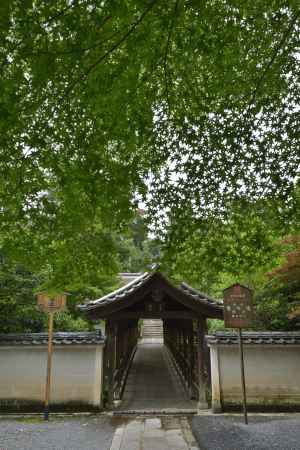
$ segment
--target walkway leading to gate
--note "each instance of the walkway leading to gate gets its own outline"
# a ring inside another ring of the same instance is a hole
[[[138,346],[132,365],[130,369],[123,396],[122,403],[119,409],[124,411],[127,410],[153,410],[157,411],[162,410],[176,409],[189,410],[196,410],[197,406],[197,402],[189,399],[178,377],[172,364],[166,347],[161,342],[153,343],[143,343],[143,340]]]

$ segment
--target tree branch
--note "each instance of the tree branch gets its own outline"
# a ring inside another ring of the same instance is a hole
[[[95,70],[95,68],[111,54],[124,43],[127,39],[135,30],[145,17],[155,5],[159,0],[151,0],[146,8],[139,18],[134,22],[126,33],[108,50],[98,59],[85,70],[71,85],[66,91],[63,97],[63,99],[67,97],[78,83],[80,83],[83,79],[87,78],[89,74]]]
[[[84,53],[90,50],[92,50],[102,45],[119,34],[119,31],[113,33],[105,39],[97,42],[87,47],[81,48],[72,49],[64,51],[40,51],[34,52],[32,48],[31,51],[27,52],[28,57],[38,57],[41,55],[45,55],[60,56],[73,54],[80,53]]]
[[[27,54],[28,56],[37,57],[41,55],[61,55],[77,53],[84,53],[89,50],[96,48],[106,42],[106,40],[102,40],[102,41],[85,48],[73,50],[57,52],[41,51],[34,52],[34,49],[26,48],[25,46],[24,51],[28,50]],[[55,15],[45,20],[39,24],[42,30],[42,25],[46,25],[58,18],[64,15],[65,12],[71,8],[79,6],[78,0],[77,1],[60,11]],[[100,25],[100,28],[103,28],[104,26],[113,16],[109,15],[105,17]],[[22,45],[23,41],[18,41],[13,47],[10,51],[13,52],[17,49]],[[3,61],[0,65],[0,70],[2,70],[6,63],[6,58],[4,56]],[[110,39],[119,33],[114,33],[107,39]],[[30,36],[27,33],[26,37]]]
[[[169,80],[167,62],[170,44],[171,42],[171,37],[175,22],[177,10],[178,8],[179,0],[176,0],[175,5],[174,12],[168,31],[167,41],[165,51],[164,60],[163,64],[164,70],[165,86],[168,108],[170,111],[169,87],[168,84],[169,84]]]
[[[288,37],[292,31],[294,26],[296,23],[300,15],[300,8],[293,18],[289,26],[284,33],[280,41],[276,47],[272,56],[265,68],[255,87],[254,91],[250,99],[248,106],[248,110],[255,100],[257,94],[259,89],[261,86],[267,74],[271,67],[274,63],[279,53],[279,52],[284,45]]]
[[[74,7],[75,7],[79,6],[79,2],[78,0],[74,0],[74,2],[69,5],[56,13],[56,14],[47,19],[42,22],[43,25],[47,25],[60,17],[65,14],[65,12]]]

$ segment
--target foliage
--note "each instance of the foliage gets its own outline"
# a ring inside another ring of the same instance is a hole
[[[289,236],[282,241],[285,244],[289,244],[293,245],[291,250],[285,253],[286,260],[284,264],[277,268],[272,271],[269,275],[271,277],[275,277],[279,278],[283,282],[288,283],[292,283],[300,280],[300,235],[293,235]]]
[[[278,286],[278,284],[273,285],[267,284],[256,297],[256,312],[257,310],[255,328],[275,330],[290,330],[299,329],[299,320],[295,319],[291,321],[288,317],[288,314],[291,309],[291,305],[295,300],[295,296],[300,294],[300,280],[291,284],[285,284]]]
[[[92,264],[88,265],[88,257],[85,266],[76,266],[83,259],[73,260],[78,253],[89,253],[89,247],[94,245],[100,253],[103,249],[92,234],[80,242],[72,240],[73,245],[64,254],[60,252],[60,258],[55,265],[45,264],[39,272],[32,273],[19,264],[15,264],[5,256],[2,249],[0,289],[0,332],[34,332],[45,331],[47,326],[47,319],[45,315],[37,311],[35,293],[41,290],[46,290],[50,295],[68,288],[67,305],[67,311],[55,314],[55,331],[80,331],[94,329],[94,324],[88,321],[77,308],[77,304],[81,304],[88,299],[92,300],[103,296],[119,287],[120,281],[115,274],[109,272],[112,265],[108,263],[107,274],[102,270],[98,271],[94,269]],[[126,236],[112,234],[109,238],[113,250],[110,258],[115,258],[115,268],[126,272],[148,270],[158,250],[153,240],[148,238],[147,229],[141,213],[139,211],[130,227]],[[78,270],[82,271],[78,277]],[[60,268],[60,263],[65,265]]]
[[[258,322],[263,326],[269,325],[274,328],[288,329],[299,328],[300,277],[300,239],[299,235],[291,235],[282,240],[283,244],[293,247],[284,253],[285,259],[281,264],[268,274],[271,281],[262,292],[258,298]]]
[[[208,333],[212,333],[220,331],[224,331],[225,329],[224,325],[224,321],[216,319],[208,319],[207,322],[208,329]]]
[[[39,280],[34,276],[20,266],[12,266],[2,254],[0,268],[0,332],[20,332],[33,331],[37,332],[44,329],[45,323],[43,315],[36,310],[36,300],[33,293],[38,284]]]
[[[299,140],[300,60],[298,51],[300,10],[297,0],[209,0],[202,2],[191,0],[128,0],[124,1],[98,0],[2,0],[0,6],[0,226],[1,246],[13,265],[3,275],[5,283],[22,283],[13,269],[16,261],[28,270],[27,274],[42,274],[43,288],[80,292],[83,286],[100,287],[103,279],[112,279],[117,270],[143,270],[163,256],[164,269],[175,278],[183,278],[200,288],[219,296],[224,283],[238,278],[262,289],[263,274],[278,265],[280,251],[275,242],[299,226]],[[163,253],[155,240],[142,239],[143,232],[125,229],[134,217],[137,201],[144,200],[152,233],[163,241]],[[28,297],[31,285],[37,283],[28,275]],[[12,288],[12,305],[17,293]]]
[[[157,239],[148,236],[148,228],[143,216],[143,212],[139,211],[129,227],[127,233],[117,236],[117,252],[120,263],[120,269],[124,272],[141,272],[150,270],[158,260],[160,255],[160,244]]]
[[[208,293],[215,298],[222,298],[224,289],[234,283],[239,282],[248,286],[253,290],[255,295],[256,317],[253,327],[257,329],[288,330],[299,328],[297,316],[294,320],[289,320],[288,314],[292,307],[299,304],[300,275],[299,270],[299,234],[283,238],[285,230],[296,234],[299,229],[299,209],[295,211],[293,217],[282,225],[272,219],[272,215],[268,210],[275,202],[268,203],[260,201],[248,209],[244,204],[236,205],[231,211],[231,217],[229,221],[222,220],[211,222],[207,220],[204,228],[203,224],[189,236],[179,236],[174,233],[169,237],[176,242],[178,250],[176,256],[168,249],[168,240],[165,247],[165,267],[169,267],[173,277],[179,281],[184,279],[200,290]],[[210,331],[224,329],[223,324],[216,321],[209,321]],[[275,208],[273,214],[277,214]]]
[[[228,220],[201,220],[198,227],[195,223],[194,232],[188,235],[183,234],[179,235],[172,232],[164,247],[165,266],[180,279],[185,279],[196,287],[218,297],[222,297],[222,289],[237,281],[245,283],[256,289],[261,283],[265,272],[278,264],[281,248],[276,242],[281,229],[276,229],[271,220],[267,220],[263,204],[257,204],[255,208],[241,204],[234,207]],[[175,242],[177,252],[173,255],[172,248]],[[168,241],[173,241],[172,245]]]
[[[5,248],[28,266],[47,264],[56,267],[53,284],[66,284],[65,272],[74,279],[92,269],[103,271],[111,262],[110,233],[122,228],[131,218],[136,198],[143,197],[150,211],[149,218],[162,231],[168,222],[180,232],[189,228],[192,233],[195,220],[199,227],[209,218],[226,218],[233,201],[240,198],[251,204],[269,196],[284,201],[289,211],[293,206],[292,191],[299,164],[298,128],[299,116],[299,56],[297,52],[300,10],[297,1],[265,0],[210,0],[205,2],[176,0],[129,0],[125,1],[97,0],[60,0],[56,1],[2,0],[0,8],[0,68],[1,72],[0,101],[0,205],[2,217],[0,230]],[[98,228],[97,246],[90,242],[88,253],[83,251],[88,235],[95,235],[95,223]],[[282,217],[280,208],[276,217]]]
[[[46,272],[35,274],[31,273],[19,264],[14,264],[1,252],[0,275],[0,333],[19,332],[37,332],[46,331],[47,327],[47,316],[37,310],[37,306],[36,293],[43,284],[44,286],[47,276]],[[118,281],[114,278],[102,277],[96,281],[100,287],[87,286],[79,287],[69,293],[67,301],[67,311],[55,314],[54,327],[56,331],[79,331],[90,330],[94,328],[94,324],[86,320],[75,306],[82,303],[88,298],[92,299],[99,298],[117,287]]]

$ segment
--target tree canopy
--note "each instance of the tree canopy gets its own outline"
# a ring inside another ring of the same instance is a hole
[[[276,220],[295,208],[295,185],[300,163],[299,140],[300,61],[298,48],[300,11],[298,0],[209,0],[202,2],[191,0],[62,0],[45,2],[40,0],[2,0],[0,7],[0,174],[1,240],[7,252],[38,266],[47,263],[59,268],[60,275],[67,269],[79,277],[86,272],[81,267],[115,268],[109,231],[121,229],[130,219],[139,199],[146,201],[150,220],[163,230],[167,227],[187,233],[191,226],[205,229],[206,219],[227,220],[232,207],[267,202]]]
[[[0,248],[0,332],[35,332],[44,331],[47,327],[47,316],[37,310],[37,304],[36,293],[46,289],[51,296],[51,291],[68,289],[67,296],[67,310],[55,314],[55,330],[60,331],[77,331],[94,329],[94,324],[81,314],[77,307],[88,299],[93,300],[111,292],[124,283],[122,277],[104,270],[96,270],[96,262],[88,264],[87,259],[81,258],[80,263],[87,263],[81,267],[83,273],[78,274],[78,268],[72,264],[72,257],[77,254],[72,251],[70,256],[66,253],[65,260],[61,254],[60,259],[56,265],[45,265],[35,272],[30,271],[20,264],[13,263]],[[110,239],[113,247],[115,262],[115,270],[122,272],[136,272],[149,270],[158,252],[157,242],[147,236],[147,229],[141,210],[133,220],[126,234],[120,235],[111,234]],[[84,241],[79,244],[82,251],[88,251]],[[68,262],[71,267],[62,267],[63,262]],[[98,251],[103,253],[103,248],[97,247]],[[90,237],[93,244],[97,245],[96,241]],[[100,256],[98,262],[102,260]]]

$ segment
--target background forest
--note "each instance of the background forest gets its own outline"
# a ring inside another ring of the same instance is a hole
[[[120,286],[122,282],[118,272],[140,272],[150,270],[160,261],[160,269],[176,283],[186,281],[196,288],[218,299],[222,299],[222,291],[231,284],[238,281],[252,288],[255,293],[256,312],[255,329],[278,330],[293,330],[299,327],[297,307],[300,302],[300,235],[295,223],[291,223],[290,236],[281,236],[274,230],[256,217],[255,222],[247,230],[242,226],[237,229],[237,222],[224,224],[220,223],[217,230],[208,229],[206,234],[202,235],[196,230],[193,236],[178,244],[178,253],[168,255],[168,241],[163,242],[149,234],[143,211],[139,210],[128,229],[128,234],[109,236],[112,255],[113,265],[106,265],[111,270],[106,273],[95,273],[91,271],[87,280],[77,283],[72,281],[68,287],[68,310],[55,316],[55,329],[62,331],[94,330],[94,324],[86,320],[75,306],[89,299],[96,299]],[[22,265],[8,259],[3,250],[1,255],[0,290],[0,332],[37,332],[45,330],[47,318],[36,309],[36,300],[35,295],[38,290],[47,287],[52,273],[51,267],[47,266],[36,272],[31,272]],[[216,320],[210,320],[209,326],[211,331],[223,328],[223,324]]]

